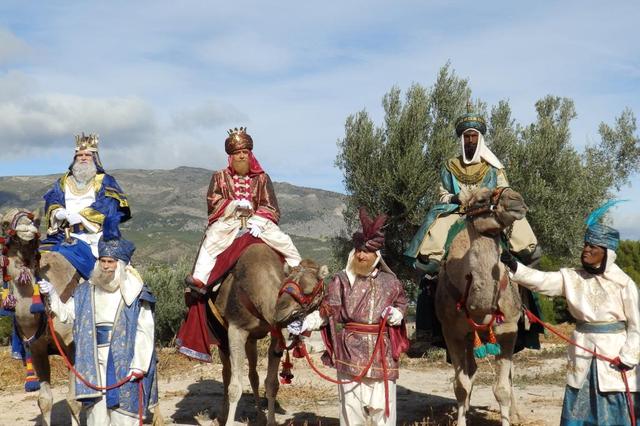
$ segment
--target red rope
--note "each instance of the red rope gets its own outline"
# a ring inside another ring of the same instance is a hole
[[[72,371],[75,376],[88,387],[95,390],[104,391],[117,388],[128,382],[134,375],[130,374],[118,382],[112,385],[101,387],[90,382],[77,371],[65,354],[57,337],[55,331],[52,318],[47,315],[47,320],[50,331],[57,349],[65,364],[70,371]],[[138,402],[138,409],[139,425],[143,426],[143,389],[142,380],[138,380],[138,389],[139,393]]]
[[[383,335],[384,335],[387,320],[385,316],[380,323],[375,346],[370,358],[362,372],[350,380],[338,380],[324,374],[316,367],[311,359],[309,354],[303,341],[301,340],[298,341],[298,347],[313,371],[321,378],[332,383],[340,385],[353,383],[355,382],[360,383],[371,367],[377,354],[379,354],[382,365],[385,394],[385,416],[388,417],[390,413],[389,406],[388,373],[386,363],[385,353],[386,353]]]
[[[530,311],[523,307],[524,312],[531,322],[536,322],[543,326],[546,329],[550,331],[557,336],[568,343],[579,348],[601,360],[608,362],[614,365],[620,364],[620,358],[610,358],[582,346],[573,340],[567,337],[550,325],[546,323]],[[635,411],[633,401],[628,382],[626,371],[620,370],[621,377],[625,386],[625,392],[628,405],[631,422],[631,425],[636,425]]]

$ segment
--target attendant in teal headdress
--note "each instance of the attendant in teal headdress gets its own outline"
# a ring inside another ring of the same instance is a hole
[[[640,417],[640,397],[638,393],[640,386],[640,376],[637,372],[640,359],[640,308],[636,283],[615,264],[619,235],[618,231],[608,226],[598,223],[600,217],[616,202],[609,202],[592,213],[588,219],[581,259],[582,268],[564,268],[557,272],[542,272],[527,267],[519,263],[506,252],[502,259],[512,272],[512,279],[520,285],[548,296],[561,296],[566,298],[568,310],[577,322],[572,337],[579,345],[615,360],[613,364],[595,358],[589,353],[574,346],[568,346],[568,360],[567,379],[561,421],[561,425],[630,425],[630,414],[620,370],[625,370],[636,410],[636,418]]]
[[[451,228],[462,216],[460,207],[474,190],[483,187],[492,189],[509,186],[503,164],[485,144],[484,136],[487,130],[486,122],[481,115],[471,112],[469,104],[468,112],[456,120],[455,130],[461,146],[461,154],[446,161],[441,171],[439,191],[439,202],[429,212],[425,218],[422,225],[410,243],[404,254],[424,277],[421,283],[423,290],[418,301],[416,324],[417,332],[425,331],[431,335],[432,343],[442,341],[442,336],[433,308],[435,291],[440,265],[446,250],[445,246]],[[526,218],[514,222],[508,238],[509,249],[528,265],[539,257],[537,240]],[[522,343],[528,347],[532,344]]]

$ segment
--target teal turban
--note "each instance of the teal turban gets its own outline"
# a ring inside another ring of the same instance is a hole
[[[593,211],[586,220],[587,228],[584,239],[585,243],[600,246],[614,251],[618,248],[620,237],[619,232],[615,229],[609,226],[599,223],[600,218],[613,206],[627,200],[611,200]]]

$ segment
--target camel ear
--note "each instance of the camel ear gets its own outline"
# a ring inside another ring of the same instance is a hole
[[[38,228],[40,227],[41,219],[40,209],[36,209],[32,212],[33,216],[33,223],[36,228]]]
[[[317,276],[319,280],[324,279],[329,273],[328,267],[326,265],[322,265],[319,270]]]

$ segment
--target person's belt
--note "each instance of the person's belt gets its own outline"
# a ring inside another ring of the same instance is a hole
[[[608,333],[615,333],[626,330],[626,322],[622,321],[615,322],[580,322],[576,324],[576,331],[583,333],[599,333],[603,334]]]
[[[112,327],[113,326],[96,326],[96,339],[97,345],[102,345],[109,344],[111,339]]]
[[[355,332],[371,334],[378,334],[380,328],[380,324],[370,324],[362,323],[350,322],[343,325],[346,330]]]

